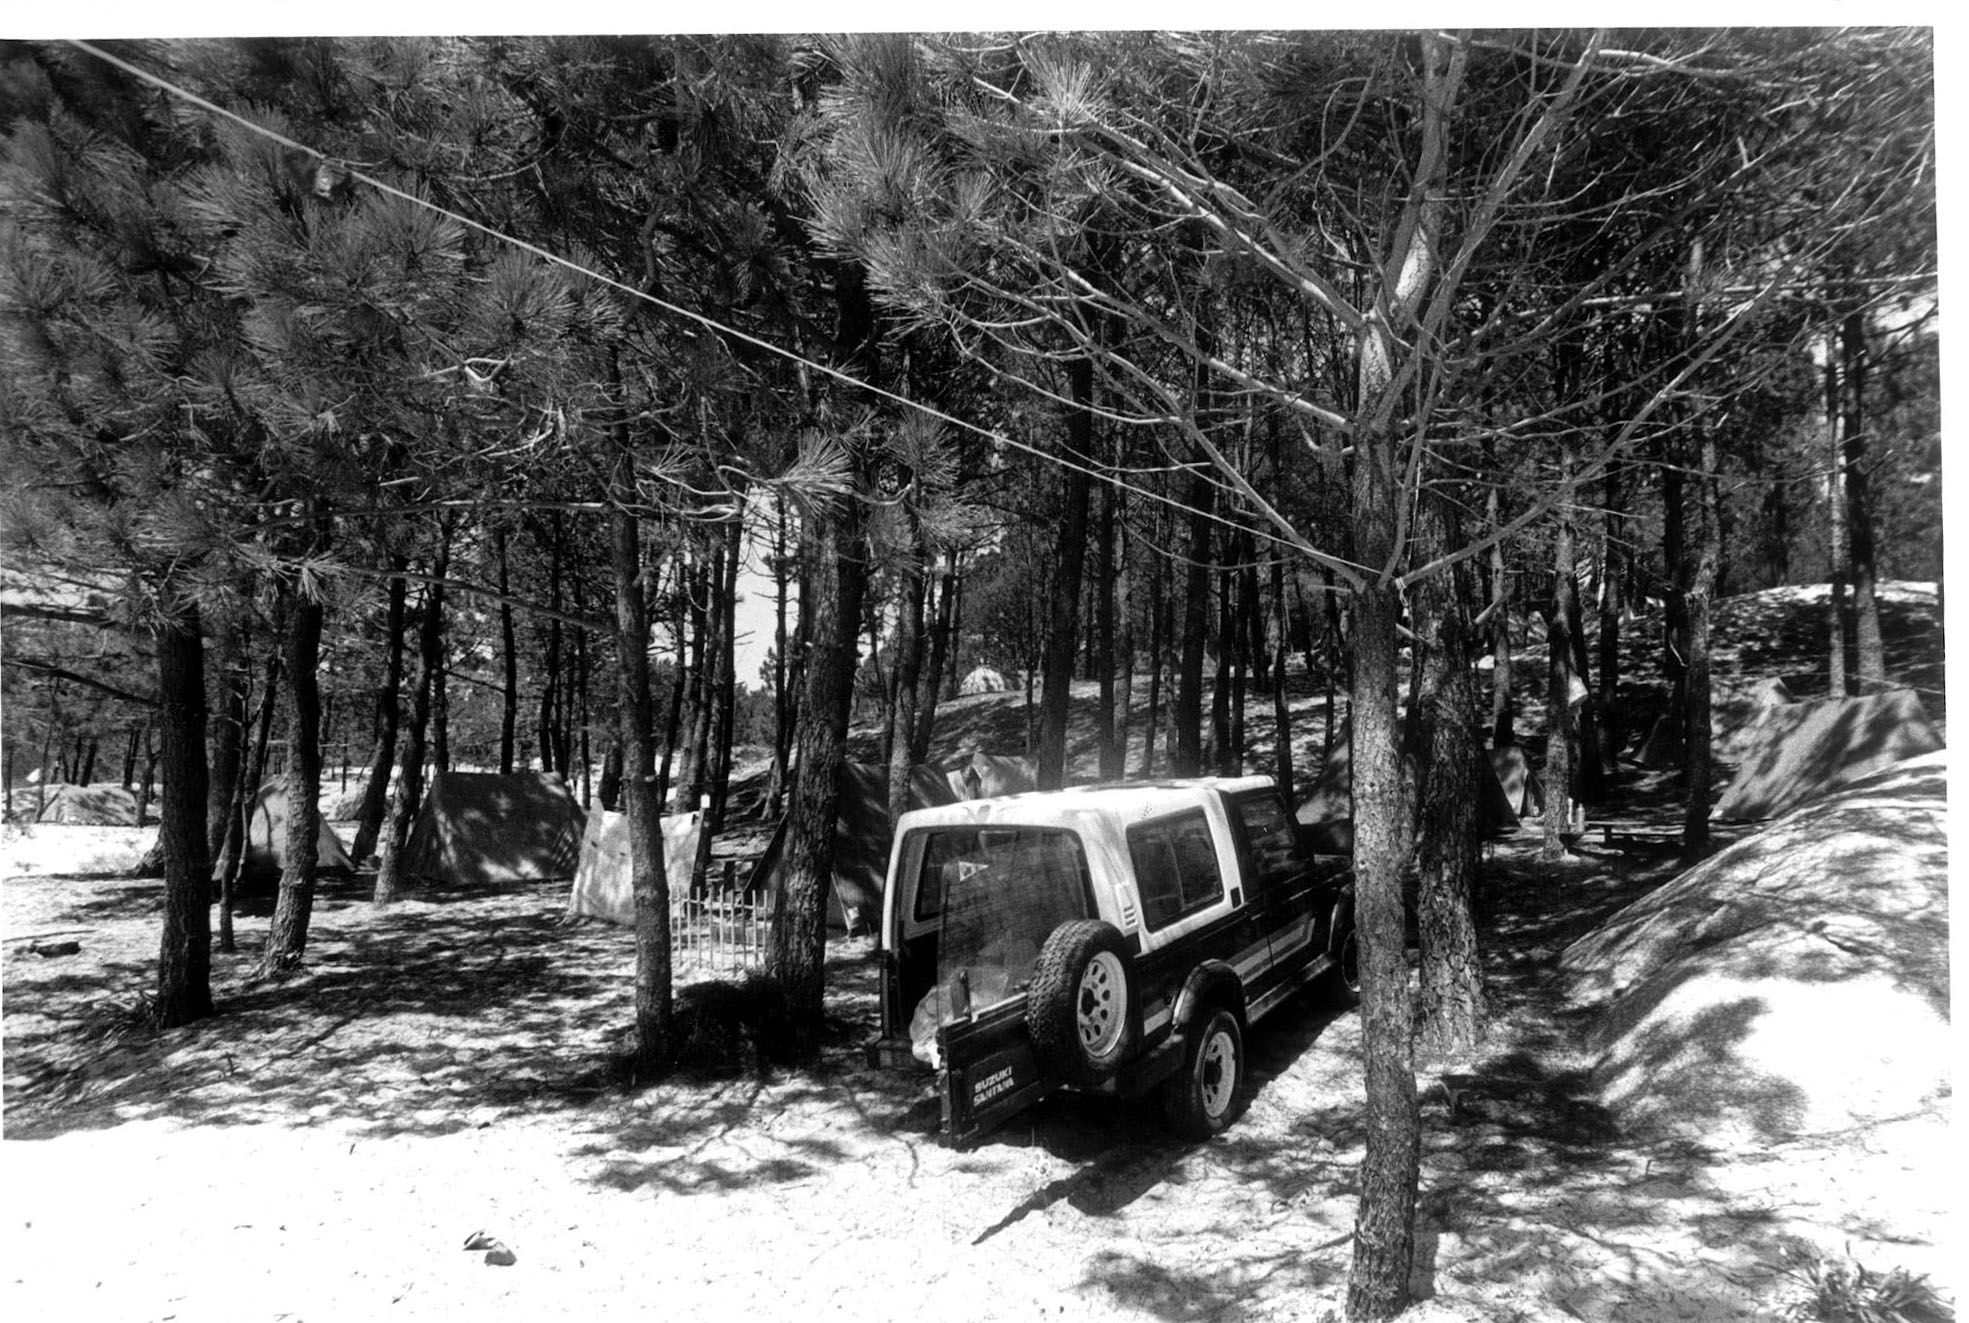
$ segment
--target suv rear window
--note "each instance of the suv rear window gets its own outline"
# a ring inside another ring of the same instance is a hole
[[[1262,889],[1284,881],[1290,877],[1299,861],[1294,824],[1285,814],[1282,804],[1275,796],[1266,794],[1235,801],[1233,811],[1242,829],[1249,854],[1254,890]]]
[[[1222,897],[1223,885],[1215,848],[1206,817],[1200,809],[1129,829],[1128,843],[1148,927],[1153,931]]]

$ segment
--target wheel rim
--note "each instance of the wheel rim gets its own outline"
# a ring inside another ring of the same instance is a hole
[[[1124,1025],[1124,993],[1123,972],[1118,958],[1110,952],[1100,951],[1092,958],[1082,975],[1078,989],[1076,1022],[1082,1047],[1092,1056],[1099,1057],[1110,1051],[1120,1039]]]
[[[1349,992],[1358,993],[1361,987],[1359,952],[1357,933],[1350,932],[1344,942],[1340,956],[1340,976],[1343,984]]]
[[[1198,1061],[1198,1093],[1204,1113],[1213,1120],[1223,1117],[1231,1106],[1237,1086],[1237,1044],[1229,1029],[1218,1028],[1209,1033]]]

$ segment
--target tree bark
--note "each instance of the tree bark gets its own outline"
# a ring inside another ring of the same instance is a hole
[[[407,616],[407,556],[396,554],[391,556],[385,620],[385,664],[383,681],[377,697],[377,739],[370,761],[350,854],[359,863],[373,855],[389,802],[390,770],[394,762],[401,715],[401,693],[404,665],[404,633]]]
[[[202,638],[196,609],[185,603],[180,614],[161,625],[156,634],[160,731],[164,772],[160,834],[164,871],[164,911],[154,1012],[157,1025],[168,1028],[187,1024],[211,1014],[210,963],[210,879],[205,818],[207,795],[205,735],[206,704]]]

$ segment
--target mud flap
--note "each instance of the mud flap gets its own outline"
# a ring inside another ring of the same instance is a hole
[[[944,1066],[939,1075],[942,1098],[942,1132],[945,1142],[956,1147],[976,1139],[1062,1085],[1041,1069],[1025,1022],[1023,998],[1017,998],[972,1018],[947,1025],[939,1031],[938,1040]]]

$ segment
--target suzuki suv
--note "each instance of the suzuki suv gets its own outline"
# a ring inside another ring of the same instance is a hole
[[[876,1065],[925,1064],[939,1073],[943,1135],[953,1144],[971,1140],[1056,1089],[1071,1086],[1131,1097],[1160,1087],[1166,1118],[1185,1137],[1206,1138],[1229,1126],[1245,1102],[1247,1031],[1297,989],[1326,976],[1344,996],[1359,989],[1352,877],[1345,858],[1317,858],[1304,851],[1291,814],[1269,777],[1242,777],[1088,787],[976,800],[904,813],[898,824],[885,885],[881,934],[882,1034],[868,1049]]]

